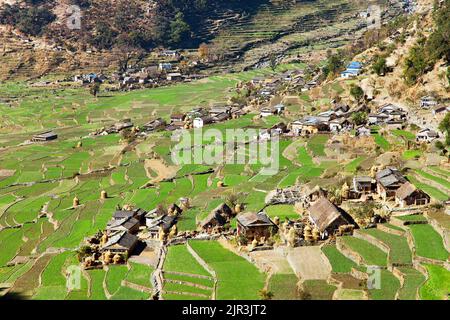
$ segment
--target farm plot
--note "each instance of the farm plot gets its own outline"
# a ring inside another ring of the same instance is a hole
[[[416,254],[423,257],[428,258],[445,261],[449,255],[443,244],[442,238],[434,229],[431,225],[425,224],[418,224],[414,225],[410,225],[409,228],[414,241],[415,246],[416,250]]]
[[[425,283],[420,289],[420,295],[421,299],[426,300],[443,300],[447,298],[450,291],[450,272],[444,268],[440,266],[434,265],[424,265],[429,275],[429,279]]]
[[[387,254],[377,247],[363,240],[350,236],[345,236],[341,238],[344,244],[362,257],[364,262],[366,265],[385,266],[387,265]]]
[[[411,175],[406,176],[410,182],[414,184],[417,188],[421,189],[431,196],[431,197],[436,199],[440,201],[445,201],[448,199],[449,195],[441,190],[427,184],[420,182],[418,179]]]
[[[394,300],[396,296],[397,292],[401,286],[400,281],[390,272],[381,268],[380,273],[380,279],[379,286],[369,290],[369,295],[371,299],[376,300]]]
[[[270,292],[272,292],[274,296],[273,297],[274,300],[297,300],[300,298],[299,289],[297,284],[299,280],[295,274],[291,273],[292,274],[273,274],[270,279],[268,288]]]
[[[184,296],[193,296],[204,299],[210,299],[213,293],[214,283],[213,278],[191,254],[188,250],[186,245],[169,246],[163,269],[164,271],[164,289],[163,297],[166,299],[180,299]]]
[[[398,292],[398,300],[416,300],[418,290],[421,286],[424,283],[425,279],[424,275],[417,270],[413,268],[399,268],[400,272],[404,275],[404,282],[402,288]]]
[[[226,299],[242,299],[255,300],[259,298],[258,293],[264,286],[265,275],[258,270],[255,266],[243,258],[226,249],[219,243],[215,241],[193,241],[189,243],[199,255],[216,273],[218,281],[217,298],[221,300]]]
[[[351,271],[352,267],[356,267],[356,263],[346,257],[337,249],[335,245],[326,245],[322,247],[322,250],[328,259],[332,267],[332,271],[336,273],[348,273]]]
[[[384,232],[378,229],[373,228],[361,231],[379,240],[388,246],[390,250],[389,255],[389,262],[392,264],[401,264],[399,265],[408,264],[412,264],[412,256],[406,238]]]

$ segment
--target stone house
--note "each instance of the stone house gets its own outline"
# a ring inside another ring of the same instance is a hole
[[[406,182],[396,191],[395,198],[396,203],[402,208],[407,206],[416,205],[416,206],[421,205],[425,205],[430,203],[430,196],[421,190],[416,188],[414,185],[409,182]]]

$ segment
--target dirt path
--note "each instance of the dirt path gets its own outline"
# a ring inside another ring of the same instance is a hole
[[[307,280],[326,280],[331,273],[332,268],[329,262],[322,252],[319,246],[311,246],[309,247],[300,247],[289,250],[287,258],[292,268],[302,281]]]

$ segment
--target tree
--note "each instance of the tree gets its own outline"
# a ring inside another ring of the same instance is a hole
[[[378,56],[376,60],[372,67],[373,70],[377,75],[382,76],[380,75],[385,75],[388,70],[386,63],[386,59],[383,57]]]
[[[95,82],[91,85],[90,90],[90,94],[94,96],[94,97],[98,97],[97,96],[100,90],[100,85],[101,87],[100,83],[96,82]]]
[[[445,145],[448,147],[450,147],[450,113],[447,113],[446,115],[439,125],[439,130],[443,132],[444,133],[446,137],[445,141]]]
[[[365,124],[367,121],[367,113],[365,112],[354,112],[351,117],[352,123],[353,123],[358,126],[361,125]]]
[[[175,19],[170,24],[170,31],[171,29],[170,36],[170,40],[172,44],[178,45],[182,42],[187,40],[189,37],[190,30],[190,26],[184,21],[184,17],[183,13],[179,12],[175,15]]]
[[[350,92],[351,96],[352,96],[359,102],[363,99],[364,95],[364,92],[362,88],[356,85],[352,85]]]

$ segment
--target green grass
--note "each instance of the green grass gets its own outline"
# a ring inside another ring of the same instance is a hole
[[[355,173],[360,165],[366,158],[367,157],[360,156],[362,157],[358,157],[350,162],[350,163],[345,166],[345,171]]]
[[[450,189],[450,181],[447,179],[446,179],[432,175],[422,170],[415,170],[416,173],[423,177],[427,179],[435,182],[443,186],[448,189]]]
[[[403,159],[408,160],[416,158],[419,158],[424,153],[420,150],[407,150],[402,154]]]
[[[407,241],[405,237],[399,236],[384,232],[378,229],[373,228],[362,231],[378,239],[385,244],[390,248],[390,252],[389,257],[390,263],[397,264],[412,264],[412,257]]]
[[[333,294],[336,289],[336,287],[327,283],[325,280],[307,280],[303,282],[303,287],[305,292],[310,300],[331,300],[333,296]]]
[[[122,266],[109,266],[109,268],[106,274],[106,286],[110,294],[113,295],[118,291],[121,286],[122,279],[123,280],[124,280],[128,272],[128,268],[126,266],[120,265]]]
[[[346,245],[358,253],[363,259],[366,265],[385,266],[387,265],[387,254],[377,247],[363,240],[350,236],[341,237]]]
[[[427,264],[425,267],[427,270],[429,275],[429,279],[425,283],[420,289],[420,295],[421,299],[426,300],[443,300],[447,298],[450,291],[450,272],[444,268],[440,266]]]
[[[169,246],[168,252],[164,264],[164,271],[173,271],[194,274],[202,275],[207,276],[211,276],[195,259],[190,253],[185,245],[178,245],[176,246]]]
[[[352,267],[355,267],[356,265],[353,261],[344,256],[336,247],[335,245],[326,245],[322,247],[322,250],[328,259],[332,267],[332,271],[338,273],[347,273],[351,272]]]
[[[147,265],[130,262],[131,269],[129,271],[126,277],[126,280],[132,283],[140,285],[146,287],[151,288],[152,284],[150,280],[151,276],[151,275],[154,270],[153,268]]]
[[[401,300],[416,300],[418,289],[424,283],[425,279],[424,275],[417,270],[413,268],[400,268],[400,270],[404,275],[405,280],[403,285],[401,289],[399,290],[399,294],[398,298]]]
[[[308,149],[312,152],[314,156],[326,156],[325,151],[325,145],[329,138],[329,136],[325,135],[315,135],[308,140],[307,145]]]
[[[267,215],[271,218],[279,217],[281,222],[282,221],[286,218],[288,218],[292,220],[297,219],[301,218],[300,217],[299,213],[297,213],[294,206],[292,205],[273,205],[275,206],[270,206],[265,208],[265,211]]]
[[[401,286],[400,281],[390,272],[386,270],[380,269],[380,288],[378,289],[376,288],[369,290],[369,295],[371,299],[376,300],[394,300],[397,292]]]
[[[111,298],[111,300],[147,300],[150,298],[150,294],[148,293],[138,291],[128,287],[123,287],[122,285],[117,291]]]
[[[299,281],[295,274],[273,274],[270,279],[269,284],[268,290],[274,294],[273,299],[276,300],[295,300],[299,299],[297,282]]]
[[[442,238],[434,229],[431,225],[425,224],[420,224],[416,225],[410,225],[409,228],[413,237],[417,255],[428,258],[440,260],[446,260],[449,255],[443,244]]]
[[[413,133],[409,131],[403,130],[392,130],[391,133],[395,136],[399,137],[403,137],[407,139],[407,140],[414,141],[416,137],[417,136]]]
[[[385,151],[389,151],[391,147],[390,143],[382,136],[379,134],[375,134],[373,135],[375,139],[375,143],[379,146]]]
[[[89,275],[90,279],[91,286],[90,287],[90,294],[91,292],[90,299],[93,300],[106,300],[106,296],[103,287],[103,283],[106,273],[103,269],[94,269],[96,270],[91,270],[87,271]]]
[[[228,299],[234,300],[236,299],[255,300],[259,299],[258,292],[264,287],[265,275],[258,270],[255,266],[243,258],[226,249],[220,243],[213,241],[191,241],[190,243],[193,248],[216,273],[218,278],[217,298],[221,300]]]
[[[427,220],[423,215],[419,214],[415,215],[409,215],[395,217],[398,219],[407,222],[427,222]]]

